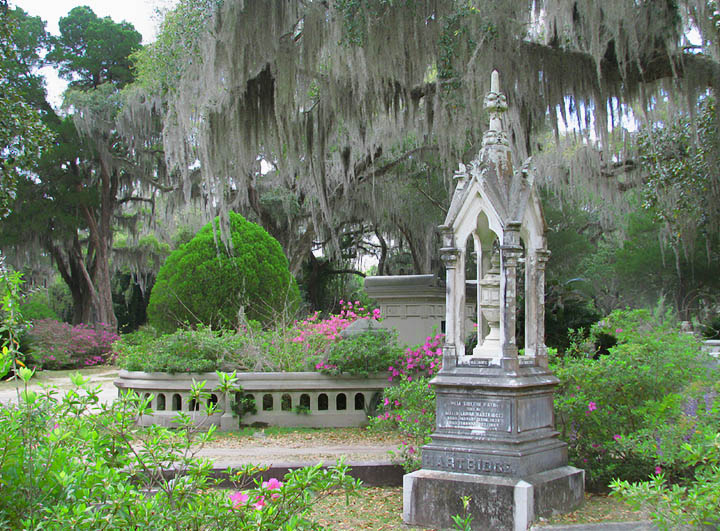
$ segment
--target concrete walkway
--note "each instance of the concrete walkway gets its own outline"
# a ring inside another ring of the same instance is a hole
[[[112,384],[117,377],[118,370],[114,368],[100,367],[81,371],[85,378],[90,378],[90,383],[95,386],[100,386],[99,398],[102,403],[110,403],[118,396],[117,388]],[[46,387],[55,387],[59,393],[58,398],[74,387],[70,379],[70,375],[78,371],[38,371],[30,381],[29,390],[40,391]],[[23,387],[22,383],[14,380],[0,382],[0,403],[17,403],[17,386]]]

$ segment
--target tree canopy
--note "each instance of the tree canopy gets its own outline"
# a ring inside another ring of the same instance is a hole
[[[717,7],[714,0],[628,0],[581,2],[573,0],[515,1],[359,0],[311,1],[281,0],[276,2],[184,0],[166,18],[157,43],[140,53],[139,81],[149,92],[165,101],[164,140],[168,161],[190,181],[201,175],[204,190],[223,214],[229,207],[248,204],[257,211],[257,198],[282,188],[308,215],[287,217],[297,234],[341,246],[340,233],[357,219],[382,218],[383,202],[373,198],[389,179],[403,179],[404,161],[419,165],[449,189],[453,167],[477,154],[484,125],[482,103],[492,69],[499,69],[510,104],[508,123],[519,162],[532,154],[544,180],[560,189],[581,184],[585,191],[613,200],[642,180],[642,175],[628,172],[635,155],[622,120],[649,121],[658,102],[680,91],[679,109],[692,119],[697,100],[720,84]],[[553,149],[548,143],[548,133],[559,144],[568,131],[577,131],[574,149]],[[689,43],[689,27],[699,36],[699,44]],[[262,160],[273,165],[274,171],[261,171]]]
[[[100,18],[88,6],[80,6],[72,9],[65,18],[59,20],[60,36],[54,39],[54,45],[48,56],[48,60],[58,66],[61,77],[70,81],[71,86],[84,89],[96,88],[105,83],[111,83],[117,86],[122,86],[132,81],[132,77],[130,55],[139,49],[142,37],[131,24],[126,22],[116,23],[109,17]]]

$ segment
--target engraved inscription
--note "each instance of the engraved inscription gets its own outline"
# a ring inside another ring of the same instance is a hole
[[[482,474],[512,474],[512,467],[510,463],[501,460],[491,459],[484,459],[480,456],[475,457],[453,452],[433,453],[424,452],[423,457],[423,468],[456,472]]]
[[[442,400],[438,405],[439,428],[451,428],[469,429],[475,432],[482,433],[486,431],[511,431],[510,402],[505,400],[481,399],[457,399],[451,398]]]

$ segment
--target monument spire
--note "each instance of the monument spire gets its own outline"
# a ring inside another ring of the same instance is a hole
[[[488,151],[492,149],[499,149],[504,152],[509,151],[509,144],[507,136],[503,126],[502,115],[508,108],[506,97],[500,90],[499,73],[495,69],[491,75],[491,87],[484,100],[484,108],[488,111],[490,118],[489,129],[484,133],[483,137],[481,157],[485,151],[485,154],[489,155]]]

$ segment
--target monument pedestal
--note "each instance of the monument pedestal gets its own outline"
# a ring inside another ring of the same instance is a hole
[[[463,515],[462,496],[470,496],[469,514],[473,516],[473,529],[492,530],[525,530],[536,517],[570,511],[582,503],[584,490],[584,471],[567,466],[567,445],[557,438],[558,434],[554,429],[553,392],[558,380],[545,368],[532,364],[511,370],[501,367],[461,365],[444,368],[432,382],[436,389],[436,429],[431,442],[422,449],[422,469],[406,476],[404,482],[404,519],[407,524],[431,527],[452,527],[452,515]]]
[[[442,368],[432,382],[436,390],[436,429],[429,444],[422,448],[422,469],[405,477],[403,518],[407,524],[431,527],[451,528],[453,515],[463,515],[463,497],[470,497],[468,509],[474,530],[525,530],[536,517],[573,510],[584,500],[584,471],[567,466],[567,449],[554,429],[553,394],[558,381],[549,371],[544,337],[545,264],[549,258],[541,203],[535,188],[535,176],[528,160],[521,170],[513,168],[512,152],[501,116],[508,109],[506,97],[499,90],[499,74],[494,70],[484,104],[490,119],[478,156],[467,166],[461,163],[454,177],[457,182],[443,226],[441,256],[446,269],[446,331]],[[467,256],[471,251],[476,255],[478,303],[475,356],[465,355],[465,296]],[[519,272],[524,270],[525,317],[524,356],[519,356],[516,334]]]
[[[521,478],[447,472],[423,469],[404,476],[404,500],[403,519],[407,525],[448,529],[453,527],[452,515],[464,515],[462,496],[470,497],[468,512],[473,516],[472,530],[526,531],[533,521],[539,517],[566,512],[580,505],[583,501],[584,483],[584,471],[570,466],[566,466]]]

